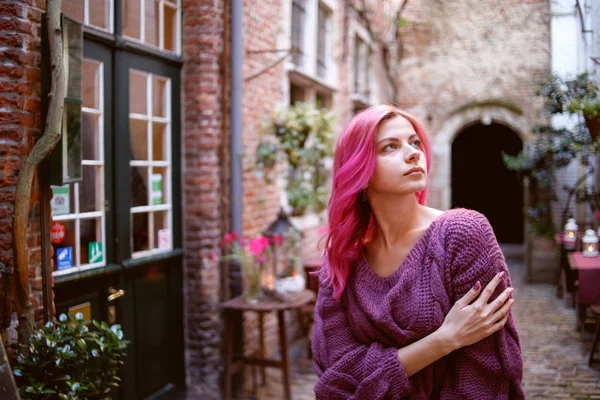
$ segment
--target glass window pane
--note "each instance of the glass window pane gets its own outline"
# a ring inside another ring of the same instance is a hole
[[[92,61],[84,60],[83,65],[83,107],[95,109],[101,109],[100,100],[100,68],[100,64]]]
[[[140,206],[144,206],[148,205],[148,167],[131,167],[131,206],[134,207]]]
[[[147,115],[148,111],[146,102],[147,98],[147,74],[137,71],[131,70],[129,74],[129,112]]]
[[[75,213],[74,188],[74,184],[69,184],[62,186],[51,186],[52,193],[51,206],[51,215],[53,216],[66,215]]]
[[[152,205],[156,205],[169,204],[168,187],[169,180],[167,178],[167,167],[153,167],[152,172],[151,182],[152,198]]]
[[[131,218],[132,220],[131,227],[132,225],[132,248],[133,252],[137,252],[147,250],[149,249],[148,232],[148,223],[149,213],[134,213]]]
[[[102,244],[102,224],[100,219],[84,219],[80,221],[80,265],[88,264],[105,263],[105,247],[103,242]]]
[[[153,45],[158,47],[159,15],[159,0],[145,0],[145,43]]]
[[[177,28],[176,9],[175,7],[170,7],[166,3],[164,7],[163,18],[163,37],[164,49],[172,51],[176,51],[176,40],[177,36],[176,31]]]
[[[94,0],[88,2],[89,6],[89,24],[97,27],[105,29],[109,29],[109,0]]]
[[[154,244],[155,248],[164,249],[171,249],[171,242],[169,226],[169,211],[160,211],[158,212],[154,212]]]
[[[84,112],[82,114],[82,158],[85,160],[100,160],[99,143],[99,117],[100,116]]]
[[[79,201],[80,213],[89,212],[102,211],[103,209],[102,175],[103,171],[103,167],[95,166],[83,166],[83,180],[80,184],[79,189]]]
[[[160,117],[166,117],[166,80],[156,76],[153,76],[152,79],[152,115]]]
[[[82,23],[84,22],[84,0],[63,0],[61,9],[63,13],[77,20]]]
[[[168,161],[168,155],[167,153],[168,149],[166,139],[167,141],[167,126],[166,124],[154,122],[153,124],[152,149],[153,154],[152,157],[153,160]]]
[[[123,34],[132,38],[140,40],[141,33],[140,20],[140,0],[122,0],[123,29]]]
[[[147,147],[148,143],[148,135],[147,128],[148,122],[143,120],[130,119],[130,138],[131,160],[148,160],[148,151]]]
[[[67,270],[75,266],[76,266],[75,262],[75,221],[53,221],[51,227],[51,241],[53,249],[52,265],[53,271],[60,271]]]

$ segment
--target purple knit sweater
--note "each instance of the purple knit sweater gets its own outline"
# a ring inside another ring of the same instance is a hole
[[[480,279],[483,287],[500,271],[506,271],[506,276],[493,295],[492,300],[511,284],[504,258],[488,220],[481,213],[464,209],[454,209],[444,213],[433,222],[394,274],[384,278],[378,276],[364,260],[358,261],[340,300],[334,300],[332,288],[321,284],[316,305],[312,337],[313,361],[319,379],[314,389],[317,399],[416,399],[469,400],[525,399],[521,386],[522,364],[519,339],[512,315],[502,330],[475,344],[455,351],[409,378],[400,363],[397,350],[430,334],[440,327],[454,303],[461,297]]]

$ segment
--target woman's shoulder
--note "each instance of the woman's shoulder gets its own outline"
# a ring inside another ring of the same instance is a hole
[[[439,234],[443,237],[446,251],[457,251],[466,247],[475,247],[489,243],[495,240],[495,235],[487,217],[478,211],[464,208],[457,208],[446,211],[439,217],[440,221],[439,228]]]

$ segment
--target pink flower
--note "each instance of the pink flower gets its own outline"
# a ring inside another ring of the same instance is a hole
[[[600,219],[600,211],[597,211],[595,214],[596,219]]]
[[[217,252],[212,252],[211,254],[211,258],[212,262],[216,264],[216,262],[217,264],[219,259],[218,257],[216,253]]]
[[[232,239],[235,241],[239,239],[239,235],[236,233],[238,232],[232,231],[231,234]]]
[[[233,238],[231,233],[227,233],[229,234],[224,235],[224,240],[227,244],[232,243]]]
[[[250,241],[248,245],[248,249],[250,253],[256,256],[262,254],[265,249],[268,245],[268,239],[262,236],[259,236],[259,237],[255,239]]]
[[[256,258],[257,262],[261,263],[265,261],[266,259],[266,257],[264,256],[260,256]]]

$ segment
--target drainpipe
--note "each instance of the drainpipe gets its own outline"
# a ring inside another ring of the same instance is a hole
[[[231,101],[231,204],[231,228],[241,236],[242,232],[242,87],[243,83],[242,70],[242,48],[243,44],[242,33],[242,22],[243,0],[231,0]]]
[[[231,100],[230,125],[231,129],[230,146],[231,171],[230,204],[231,230],[237,232],[241,238],[243,234],[242,215],[242,201],[243,197],[242,182],[242,97],[243,84],[242,69],[243,40],[242,36],[243,22],[243,0],[231,0]],[[229,329],[233,329],[234,354],[241,354],[243,350],[243,319],[241,313],[229,313]],[[242,294],[242,280],[240,264],[236,262],[229,262],[229,287],[232,298]],[[244,384],[243,368],[242,370],[233,376],[233,387],[236,394],[241,395]]]

